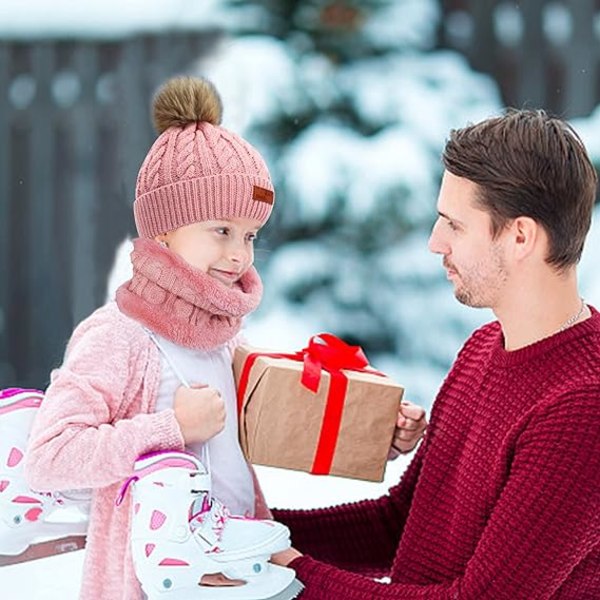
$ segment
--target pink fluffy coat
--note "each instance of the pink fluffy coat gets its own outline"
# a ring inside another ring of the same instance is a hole
[[[130,494],[117,509],[115,502],[122,483],[131,474],[136,458],[146,452],[169,449],[184,450],[184,441],[172,409],[154,413],[160,377],[160,360],[159,351],[138,323],[121,313],[114,302],[96,311],[77,327],[68,345],[63,366],[52,373],[51,382],[31,433],[25,466],[29,484],[35,489],[64,489],[93,488],[93,495],[80,600],[139,600],[143,595],[134,573],[128,540],[130,507]],[[256,500],[256,516],[263,517],[270,515],[255,476]]]

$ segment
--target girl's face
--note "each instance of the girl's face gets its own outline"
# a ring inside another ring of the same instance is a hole
[[[158,242],[166,242],[169,248],[180,256],[192,266],[210,275],[230,287],[237,282],[253,263],[254,257],[254,241],[261,226],[261,222],[255,219],[240,217],[233,217],[228,219],[204,221],[184,226],[155,238]]]

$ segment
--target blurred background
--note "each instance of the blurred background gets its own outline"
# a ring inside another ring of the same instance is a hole
[[[439,259],[426,250],[442,171],[440,157],[448,131],[499,113],[507,106],[542,108],[569,120],[583,138],[596,165],[600,165],[600,0],[57,0],[0,0],[0,386],[47,387],[51,369],[59,365],[74,326],[109,298],[130,273],[128,256],[135,231],[132,207],[137,170],[155,137],[149,115],[151,95],[164,80],[176,74],[205,75],[215,82],[224,100],[224,125],[243,135],[265,155],[277,189],[276,210],[257,243],[256,262],[266,287],[262,307],[248,319],[246,335],[254,345],[283,350],[302,348],[310,335],[326,330],[364,348],[372,364],[404,384],[408,398],[429,408],[452,360],[471,330],[494,316],[487,311],[465,308],[456,301]],[[307,508],[378,496],[397,481],[411,456],[403,456],[389,464],[382,484],[256,467],[270,506]],[[2,584],[10,600],[78,598],[83,551],[2,569]],[[600,228],[597,210],[580,267],[581,290],[586,300],[600,307]]]
[[[225,104],[224,125],[243,135],[265,155],[277,189],[276,211],[258,242],[257,265],[266,286],[261,309],[249,319],[247,337],[256,345],[280,349],[302,347],[311,334],[326,330],[363,347],[375,367],[388,371],[407,388],[408,398],[429,407],[450,363],[469,332],[492,315],[460,306],[455,300],[438,258],[427,252],[441,172],[440,155],[449,130],[499,113],[504,106],[543,108],[572,122],[600,166],[600,0],[145,0],[78,2],[70,0],[1,0],[0,13],[0,386],[47,387],[51,369],[59,365],[72,328],[114,293],[116,285],[127,278],[129,239],[135,235],[132,208],[136,171],[155,137],[149,118],[150,99],[157,86],[174,74],[206,75],[216,83]],[[581,284],[586,300],[600,304],[600,285],[595,274],[600,247],[596,221],[581,266]]]

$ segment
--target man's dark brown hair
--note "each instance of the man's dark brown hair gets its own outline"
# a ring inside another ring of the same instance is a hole
[[[510,221],[520,216],[530,217],[543,226],[549,237],[549,253],[545,260],[560,270],[577,263],[581,256],[586,235],[589,229],[596,195],[597,175],[580,138],[570,126],[560,119],[551,117],[541,110],[521,110],[509,109],[505,115],[452,131],[442,157],[445,168],[454,175],[466,178],[479,185],[480,193],[478,200],[491,217],[492,234],[495,238]]]

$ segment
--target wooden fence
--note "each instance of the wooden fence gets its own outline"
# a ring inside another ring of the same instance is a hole
[[[491,74],[499,84],[506,104],[518,107],[543,108],[566,118],[586,116],[596,107],[600,97],[600,0],[441,0],[444,14],[440,34],[441,44],[462,51],[475,69]]]
[[[74,325],[103,301],[107,276],[113,261],[115,248],[127,233],[134,233],[131,205],[137,168],[154,136],[148,118],[149,97],[157,85],[172,73],[184,71],[189,63],[207,53],[220,34],[203,32],[142,36],[120,41],[48,41],[24,42],[0,40],[0,385],[46,386],[50,369],[60,362],[64,346]],[[587,115],[596,106],[600,93],[598,36],[600,19],[600,0],[441,0],[444,14],[440,31],[440,45],[463,51],[474,68],[491,74],[498,82],[507,105],[543,107],[566,117]]]
[[[74,325],[104,301],[106,282],[118,243],[129,233],[135,232],[131,208],[137,170],[154,136],[149,117],[150,97],[156,86],[173,73],[184,72],[190,63],[211,49],[219,34],[202,32],[142,36],[120,41],[38,41],[30,43],[0,40],[0,386],[47,386],[50,369],[60,362],[65,345]]]

